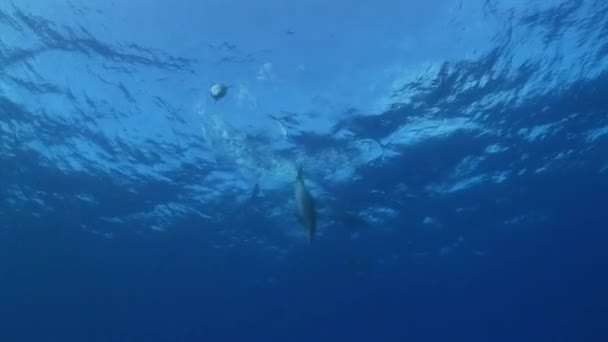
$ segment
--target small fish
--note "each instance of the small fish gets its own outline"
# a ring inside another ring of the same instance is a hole
[[[219,83],[211,86],[209,90],[210,94],[210,95],[216,102],[224,97],[227,93],[229,86],[223,85],[225,84],[219,84]]]

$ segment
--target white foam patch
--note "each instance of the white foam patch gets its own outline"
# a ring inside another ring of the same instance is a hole
[[[423,224],[433,226],[440,226],[441,224],[441,222],[439,218],[438,217],[434,217],[426,216],[423,220]]]
[[[111,224],[123,225],[131,223],[134,224],[145,224],[150,230],[162,232],[172,225],[175,220],[181,218],[197,216],[206,219],[211,219],[213,216],[206,215],[195,209],[182,203],[174,202],[169,202],[167,203],[157,204],[145,210],[139,212],[135,212],[121,217],[103,217],[100,219]]]
[[[455,166],[454,171],[450,174],[448,178],[451,179],[461,178],[468,175],[472,173],[479,168],[479,164],[485,159],[482,157],[472,156],[468,156],[462,159],[459,164]]]
[[[526,128],[521,128],[518,132],[518,134],[523,136],[525,140],[531,142],[540,141],[545,139],[550,136],[555,134],[564,128],[564,123],[573,119],[577,118],[579,114],[574,113],[558,121]]]
[[[426,189],[432,193],[439,194],[447,194],[465,191],[482,185],[485,183],[490,182],[497,184],[503,183],[509,180],[512,173],[509,169],[504,171],[496,171],[491,173],[474,175],[463,178],[458,178],[452,181],[448,181],[438,184],[429,185]]]
[[[531,142],[545,139],[549,135],[553,133],[551,129],[558,125],[555,123],[549,123],[551,124],[540,125],[528,128],[524,128],[520,129],[518,133],[523,136],[526,140]]]
[[[371,206],[362,211],[363,216],[365,217],[367,221],[378,224],[386,222],[388,220],[397,218],[399,216],[398,211],[392,208],[388,207],[375,206]]]
[[[117,224],[125,224],[126,222],[125,218],[119,217],[101,217],[100,220],[101,220],[108,223]]]
[[[454,133],[462,130],[471,131],[480,130],[480,126],[469,119],[465,118],[433,119],[417,118],[412,122],[402,126],[386,137],[381,140],[381,144],[385,146],[395,145],[406,146],[417,144],[432,138],[447,137]]]
[[[95,205],[99,204],[99,203],[95,197],[92,194],[83,193],[75,195],[75,199],[76,198],[83,202],[90,204],[95,204]]]
[[[508,180],[512,172],[510,171],[503,171],[501,172],[496,172],[496,173],[492,175],[491,180],[495,183],[499,184],[504,182]]]
[[[381,72],[388,76],[390,85],[386,95],[382,95],[372,104],[369,112],[370,115],[382,113],[396,103],[408,105],[412,103],[412,99],[417,93],[414,89],[407,91],[403,90],[404,86],[413,82],[423,80],[428,80],[435,76],[440,69],[442,62],[438,61],[433,62],[429,61],[425,61],[415,65],[409,64],[397,64],[386,68]],[[376,84],[371,84],[370,87],[375,88]]]
[[[272,63],[270,62],[266,62],[260,66],[257,76],[257,80],[262,81],[271,81],[276,80],[277,77],[274,71],[274,68]]]
[[[497,144],[493,144],[486,147],[485,152],[487,154],[495,154],[504,152],[510,149],[508,148],[510,147],[503,147]]]
[[[480,184],[486,180],[486,175],[477,175],[463,179],[452,184],[440,188],[439,192],[448,193],[452,193],[461,191],[466,190]]]
[[[594,142],[608,134],[608,125],[597,129],[594,129],[590,131],[586,134],[588,143],[589,142]]]
[[[518,227],[526,225],[533,225],[544,222],[549,218],[542,212],[530,212],[525,214],[512,217],[512,218],[505,220],[500,224],[500,227],[505,228],[509,228]]]

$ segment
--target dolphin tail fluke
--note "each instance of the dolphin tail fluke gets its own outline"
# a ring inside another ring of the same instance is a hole
[[[301,163],[298,168],[297,175],[297,179],[299,180],[303,180],[303,166]]]

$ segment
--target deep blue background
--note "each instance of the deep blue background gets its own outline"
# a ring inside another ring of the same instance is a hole
[[[103,240],[70,226],[69,220],[2,233],[0,241],[0,287],[2,339],[8,341],[123,341],[265,340],[436,341],[442,340],[461,341],[601,341],[606,337],[607,289],[606,264],[608,260],[605,201],[606,179],[582,172],[564,173],[540,181],[520,184],[528,196],[513,197],[515,205],[541,207],[553,214],[548,222],[519,230],[485,233],[472,222],[462,222],[470,229],[479,230],[478,237],[487,240],[490,253],[482,259],[460,254],[438,259],[407,259],[381,272],[368,267],[364,277],[356,277],[350,268],[334,260],[332,253],[348,253],[365,258],[369,253],[330,241],[322,241],[301,254],[286,268],[256,257],[256,250],[212,253],[200,248],[206,237],[196,222],[185,222],[176,230],[162,236],[145,238],[125,233],[113,240]],[[262,273],[270,269],[283,275],[280,282],[272,286],[252,283],[256,273]],[[407,249],[398,241],[384,242],[386,249]]]
[[[495,38],[484,41],[486,28],[471,19],[478,16],[467,4],[435,9],[433,4],[405,7],[418,10],[405,20],[396,1],[386,8],[347,8],[343,25],[334,23],[344,4],[332,3],[331,10],[318,15],[323,24],[304,30],[315,7],[280,7],[293,14],[293,23],[283,17],[256,32],[260,17],[273,17],[262,8],[245,9],[232,19],[242,23],[222,32],[225,13],[204,12],[205,23],[185,0],[175,4],[178,20],[149,4],[130,3],[141,13],[143,34],[126,37],[183,54],[195,45],[200,59],[210,58],[196,34],[174,40],[175,32],[184,32],[180,21],[218,29],[213,34],[239,41],[239,48],[255,50],[280,31],[273,57],[278,68],[308,60],[318,67],[306,75],[283,73],[292,82],[275,87],[264,83],[251,88],[262,99],[273,99],[272,107],[301,111],[311,98],[335,88],[351,97],[353,111],[342,117],[331,110],[335,131],[346,127],[359,139],[383,140],[402,127],[476,115],[475,122],[492,133],[436,129],[413,144],[387,143],[398,156],[358,166],[359,180],[324,185],[339,205],[364,211],[370,207],[390,207],[398,211],[397,218],[360,227],[332,223],[311,246],[286,233],[297,229],[295,221],[283,221],[266,211],[284,206],[291,190],[267,191],[266,197],[249,207],[237,206],[232,192],[204,203],[188,186],[203,184],[216,165],[204,159],[208,152],[196,117],[185,103],[188,91],[157,83],[134,82],[130,73],[154,79],[164,72],[189,72],[203,84],[204,77],[233,78],[256,69],[232,56],[230,67],[191,72],[189,61],[127,44],[104,43],[107,32],[86,35],[79,30],[64,31],[45,19],[14,6],[0,9],[0,28],[20,31],[14,41],[32,39],[35,44],[12,48],[8,42],[0,50],[0,176],[0,341],[469,341],[608,341],[608,209],[607,133],[589,140],[593,132],[608,130],[608,73],[603,63],[608,57],[608,5],[601,1],[565,1],[542,11],[527,7],[500,12],[498,2],[482,2],[483,15],[508,18]],[[380,65],[403,60],[403,69],[432,57],[440,67],[392,92],[394,103],[375,115],[358,115],[358,105],[370,105],[359,92],[374,97],[386,90],[362,91],[375,76],[388,78]],[[344,141],[295,126],[289,141],[315,159],[320,150],[345,147]],[[74,137],[91,142],[93,151],[111,151],[108,165],[135,169],[130,180],[123,174],[111,175],[74,142]],[[108,83],[83,72],[63,83],[62,62],[108,74]],[[453,185],[472,176],[486,176],[484,181],[453,192],[437,190],[437,185]],[[98,121],[128,130],[135,143],[110,134],[96,125]],[[55,156],[39,147],[54,144],[75,153]],[[282,30],[293,24],[302,40],[287,42]],[[48,82],[32,76],[27,69],[61,74]],[[452,173],[470,156],[478,158],[463,176]],[[548,124],[554,125],[535,140],[524,132]],[[454,27],[446,31],[446,17],[468,34],[458,42]],[[58,168],[69,158],[82,163],[82,171]],[[129,20],[118,21],[114,32],[131,32]],[[177,202],[181,206],[167,214],[155,206]],[[249,108],[249,120],[257,121],[266,110]],[[269,246],[288,250],[282,257],[262,251]],[[180,212],[184,207],[202,211],[211,218]],[[157,214],[116,221],[105,220],[143,213]],[[150,135],[136,135],[138,124],[152,129]],[[495,154],[484,152],[493,144],[507,149]],[[152,229],[155,222],[168,222],[165,232]],[[216,108],[231,108],[236,99],[230,97]],[[423,223],[429,217],[440,218],[439,227]],[[374,46],[353,57],[364,45],[355,36]],[[73,196],[84,193],[96,200],[90,203]],[[132,108],[142,105],[147,116],[143,119]],[[493,175],[507,172],[503,182],[491,181]],[[458,47],[472,45],[476,53],[466,54]],[[319,183],[325,171],[308,174]],[[571,71],[588,63],[587,74]],[[36,99],[49,113],[36,112]],[[163,129],[160,139],[153,134],[158,125]],[[376,25],[386,15],[390,24]],[[407,192],[390,192],[405,185]],[[166,166],[178,159],[176,170]],[[399,102],[410,94],[411,103]],[[178,21],[157,23],[170,17]],[[162,182],[149,174],[168,178]],[[394,29],[403,22],[403,33]],[[221,9],[221,2],[208,5]]]

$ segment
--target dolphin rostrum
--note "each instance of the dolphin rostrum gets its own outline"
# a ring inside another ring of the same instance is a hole
[[[308,191],[304,183],[303,176],[303,168],[300,164],[294,186],[295,203],[296,209],[296,216],[299,222],[306,231],[309,244],[313,241],[316,231],[316,215],[314,199]]]

